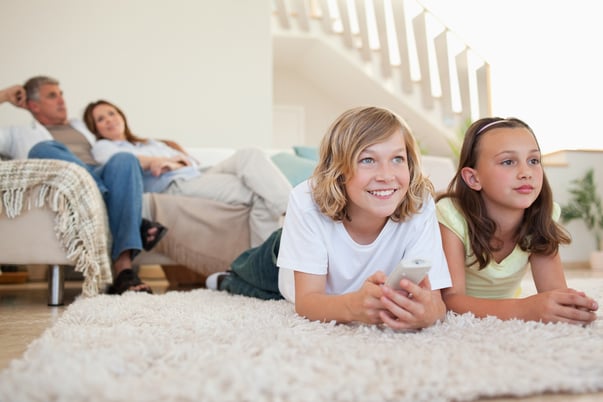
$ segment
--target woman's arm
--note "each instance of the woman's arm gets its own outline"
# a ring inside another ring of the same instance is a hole
[[[143,152],[139,152],[130,147],[123,147],[112,141],[105,139],[101,139],[96,142],[92,148],[93,155],[96,161],[102,164],[106,163],[113,155],[119,152],[126,152],[134,154],[138,159],[142,169],[151,171],[153,175],[158,176],[167,171],[174,170],[190,165],[190,162],[184,154],[178,154],[170,157],[164,156],[147,156]]]
[[[150,170],[154,176],[158,176],[168,171],[176,170],[185,166],[190,166],[190,161],[183,155],[178,155],[170,157],[156,156],[149,156],[136,154],[137,159],[138,159],[143,170]]]
[[[189,155],[187,151],[178,143],[174,141],[170,140],[159,140],[171,148],[183,154],[188,156]]]

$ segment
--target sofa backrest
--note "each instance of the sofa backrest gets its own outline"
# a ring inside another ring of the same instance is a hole
[[[454,175],[456,168],[451,158],[438,156],[422,155],[423,170],[433,182],[436,192],[440,192],[446,190],[448,184]],[[236,148],[222,148],[186,147],[187,151],[200,162],[202,167],[212,166],[224,159],[234,154]],[[265,149],[269,156],[273,157],[276,155],[284,153],[295,155],[294,149],[289,148],[284,149]],[[284,172],[289,178],[291,175],[290,169],[292,164],[289,162],[287,172]],[[304,165],[304,174],[308,171],[307,167]],[[284,166],[279,166],[282,170]]]

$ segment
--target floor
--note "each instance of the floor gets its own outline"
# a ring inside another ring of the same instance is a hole
[[[0,371],[9,365],[10,361],[21,356],[26,349],[29,343],[38,337],[57,320],[68,305],[81,293],[81,281],[65,281],[64,306],[56,307],[47,306],[48,297],[47,283],[42,281],[19,284],[0,284]],[[603,402],[603,392],[595,394],[567,395],[541,395],[529,398],[500,398],[483,400],[490,402],[596,402]],[[155,271],[150,272],[146,277],[141,271],[141,278],[153,288],[154,293],[161,294],[171,290],[172,288],[163,275],[159,274]],[[585,278],[592,277],[603,278],[603,271],[597,271],[576,268],[566,270],[568,278]]]

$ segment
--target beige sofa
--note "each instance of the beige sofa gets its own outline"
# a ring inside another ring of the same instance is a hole
[[[75,270],[84,273],[83,291],[84,296],[92,296],[103,292],[112,279],[109,256],[110,242],[106,213],[101,196],[91,176],[81,167],[60,161],[39,160],[0,161],[0,264],[30,265],[35,264],[48,265],[49,305],[60,305],[63,301],[64,266],[74,266]],[[183,266],[204,276],[227,268],[235,257],[250,246],[248,221],[250,208],[243,206],[234,206],[203,199],[160,194],[144,194],[144,216],[168,226],[168,233],[151,252],[141,252],[133,262],[137,265]]]
[[[19,265],[42,264],[49,266],[49,305],[60,305],[63,301],[63,266],[73,266],[84,275],[83,294],[87,297],[102,293],[112,278],[108,252],[110,248],[104,204],[93,180],[85,171],[77,166],[59,161],[0,161],[0,193],[2,197],[0,215],[0,264],[15,264]],[[249,209],[244,206],[233,206],[209,200],[160,194],[144,194],[143,216],[162,223],[169,229],[167,234],[150,253],[143,251],[133,262],[139,265],[183,266],[204,276],[226,269],[234,258],[249,247]],[[444,190],[456,169],[450,158],[423,156],[424,170],[434,183],[437,192]],[[235,152],[232,148],[190,148],[189,152],[204,165],[211,166]],[[66,233],[74,227],[77,231]],[[274,155],[276,151],[266,150]]]

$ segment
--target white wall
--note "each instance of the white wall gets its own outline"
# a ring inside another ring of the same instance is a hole
[[[294,71],[290,69],[286,69],[275,65],[274,70],[274,92],[273,96],[275,105],[294,105],[304,108],[305,124],[305,133],[304,144],[298,145],[307,145],[318,146],[322,138],[333,121],[344,111],[350,107],[340,100],[334,99],[327,94],[324,90],[313,85]]]
[[[582,178],[588,169],[593,168],[595,181],[599,194],[603,199],[603,151],[589,151],[569,150],[547,155],[544,159],[545,163],[544,167],[547,177],[552,188],[555,201],[562,205],[566,205],[571,196],[568,191],[571,185],[571,181],[578,178]],[[560,249],[561,258],[565,262],[580,264],[587,264],[590,254],[596,247],[594,236],[588,231],[584,223],[580,220],[576,220],[564,225],[572,237],[572,242],[569,246],[565,246]]]
[[[27,78],[40,74],[53,76],[60,81],[71,117],[80,117],[87,103],[102,98],[112,101],[124,110],[133,131],[142,137],[170,138],[189,146],[270,146],[272,139],[272,46],[270,26],[271,3],[267,1],[227,0],[177,0],[169,2],[158,0],[111,0],[101,1],[61,0],[1,0],[0,5],[0,87],[24,83]],[[5,104],[0,106],[0,126],[31,121],[29,113]]]

